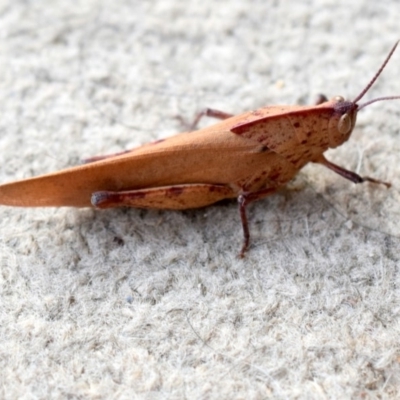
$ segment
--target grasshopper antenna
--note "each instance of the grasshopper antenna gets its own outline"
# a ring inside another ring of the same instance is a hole
[[[366,87],[364,89],[353,101],[354,105],[355,104],[362,98],[375,82],[387,64],[396,49],[399,42],[398,40],[393,47],[383,63],[377,72]],[[364,107],[375,102],[385,100],[400,99],[400,96],[392,96],[388,97],[383,97],[374,99],[365,103],[358,107],[358,111],[359,110]]]
[[[378,71],[370,81],[366,87],[353,101],[353,103],[357,103],[357,101],[361,99],[368,91],[378,78],[381,73],[392,56],[392,55],[396,49],[396,48],[399,43],[399,39],[394,45],[392,49],[381,66]]]
[[[363,108],[371,104],[379,101],[388,100],[400,99],[400,96],[389,96],[385,97],[382,97],[373,99],[364,103],[358,107],[358,111]]]

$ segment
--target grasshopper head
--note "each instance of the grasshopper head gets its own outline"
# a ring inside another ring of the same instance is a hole
[[[400,99],[400,96],[390,96],[377,98],[359,105],[357,103],[367,92],[379,76],[385,67],[395,50],[399,42],[396,42],[383,63],[375,75],[359,95],[352,101],[346,101],[340,96],[333,98],[330,102],[333,109],[333,114],[329,122],[329,148],[335,148],[348,140],[355,125],[357,115],[358,111],[370,104],[380,101],[385,100]]]
[[[344,100],[344,98],[340,96],[337,96],[331,100],[333,107],[334,112],[329,122],[329,147],[334,148],[338,146],[347,141],[350,136],[355,125],[358,109],[358,105],[354,102]]]

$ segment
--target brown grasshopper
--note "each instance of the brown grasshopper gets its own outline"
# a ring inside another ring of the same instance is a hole
[[[335,148],[348,140],[355,124],[358,111],[368,105],[378,101],[400,98],[396,96],[376,98],[361,105],[357,104],[377,79],[397,47],[397,42],[376,74],[363,91],[352,101],[347,101],[338,96],[328,101],[324,96],[316,106],[269,106],[235,116],[219,111],[208,109],[196,118],[196,123],[203,114],[224,120],[215,125],[192,132],[187,132],[125,152],[107,156],[93,157],[88,163],[45,175],[6,184],[0,186],[0,204],[14,206],[65,206],[106,208],[123,206],[139,208],[173,209],[177,210],[208,206],[223,199],[236,198],[238,202],[244,235],[240,256],[244,255],[248,248],[250,237],[246,212],[247,205],[274,193],[292,179],[304,165],[310,162],[322,164],[347,179],[355,183],[369,182],[382,184],[391,187],[389,183],[356,174],[330,162],[325,158],[324,153],[329,148]]]

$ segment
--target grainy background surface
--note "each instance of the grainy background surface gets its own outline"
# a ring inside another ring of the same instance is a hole
[[[400,173],[400,102],[384,102],[363,110],[350,142],[327,155],[342,166],[394,183],[392,190],[366,185],[355,186],[319,166],[308,166],[288,190],[257,203],[249,209],[253,245],[244,261],[236,258],[243,235],[235,203],[184,212],[127,210],[25,209],[0,207],[0,397],[5,399],[24,398],[146,398],[150,399],[293,398],[391,398],[399,395],[400,373],[399,325]],[[56,1],[1,1],[0,6],[0,183],[72,166],[90,155],[116,152],[176,133],[182,128],[173,116],[179,114],[188,119],[205,106],[236,113],[270,104],[312,103],[319,92],[353,98],[364,88],[399,36],[400,2],[391,0],[377,2],[328,0],[293,2],[239,0],[221,3],[211,1]],[[400,94],[400,54],[396,54],[366,98]]]

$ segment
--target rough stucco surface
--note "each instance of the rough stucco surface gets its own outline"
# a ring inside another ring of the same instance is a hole
[[[307,166],[288,190],[248,207],[253,245],[244,261],[236,258],[243,237],[235,202],[199,210],[168,212],[135,210],[39,209],[0,208],[0,398],[144,398],[153,399],[208,398],[389,398],[399,396],[400,372],[399,328],[400,170],[400,102],[379,103],[363,110],[350,142],[327,154],[331,160],[347,168],[393,182],[393,189],[352,184],[320,166]],[[0,3],[0,183],[72,166],[87,156],[119,151],[177,133],[181,128],[174,116],[178,114],[188,119],[205,106],[236,113],[270,104],[310,104],[318,93],[354,98],[368,82],[398,37],[399,2],[392,0],[381,2],[327,0],[295,2],[233,1],[219,5],[209,0],[181,2],[174,0],[145,2],[89,1],[42,2],[4,1]],[[398,52],[366,98],[400,94]]]

